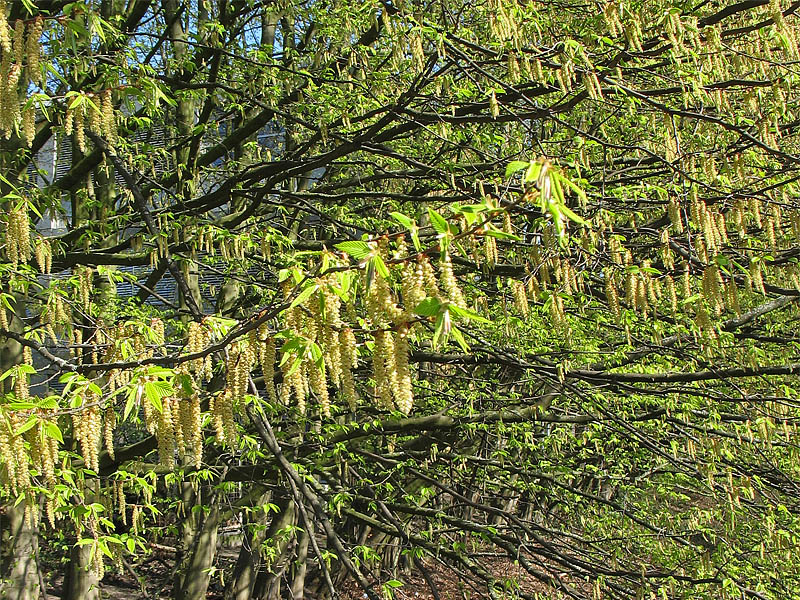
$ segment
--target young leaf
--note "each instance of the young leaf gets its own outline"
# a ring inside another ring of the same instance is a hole
[[[525,169],[529,167],[530,163],[526,161],[512,161],[506,166],[505,177],[506,179],[515,173],[521,170]]]
[[[429,297],[422,301],[415,307],[414,312],[419,315],[424,316],[433,316],[438,314],[441,309],[441,303],[437,298]]]
[[[334,245],[335,247],[340,250],[359,261],[364,259],[371,255],[373,251],[367,243],[362,241],[346,241]]]
[[[390,275],[389,271],[385,263],[381,257],[375,254],[370,261],[370,264],[372,264],[376,272],[380,274],[384,279],[389,279]]]
[[[406,228],[411,229],[415,224],[414,220],[400,212],[393,212],[389,214],[393,219]]]
[[[46,421],[43,428],[45,435],[50,438],[54,439],[63,444],[64,440],[63,439],[62,433],[56,423],[51,421]]]
[[[438,233],[442,235],[449,233],[449,227],[446,220],[436,211],[429,208],[428,212],[430,219],[432,225],[436,231]]]

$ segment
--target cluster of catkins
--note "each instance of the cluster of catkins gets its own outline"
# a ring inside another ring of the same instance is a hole
[[[37,237],[34,242],[34,253],[36,261],[41,273],[46,274],[50,274],[52,269],[52,247],[49,241],[45,238],[41,237]]]
[[[179,459],[183,462],[187,455],[191,457],[190,463],[199,468],[202,461],[202,417],[199,393],[194,392],[190,394],[181,394],[177,396],[167,396],[162,399],[162,410],[156,416],[150,411],[151,424],[157,439],[159,458],[162,465],[170,469],[174,468],[176,451]]]
[[[68,103],[64,123],[64,130],[67,135],[73,135],[76,143],[81,152],[86,153],[86,133],[87,129],[102,137],[110,147],[116,144],[116,123],[111,90],[107,89],[97,94],[90,95],[85,98],[67,99]]]
[[[47,302],[41,314],[40,319],[43,324],[48,335],[55,345],[58,341],[58,335],[63,335],[71,330],[72,322],[72,310],[63,294],[57,288],[51,288],[48,297]]]
[[[80,408],[72,413],[73,434],[79,445],[86,468],[97,471],[99,466],[100,443],[105,437],[103,429],[103,415],[100,406],[100,396],[88,386],[76,392],[81,399]]]
[[[6,229],[6,255],[8,260],[15,269],[20,264],[27,264],[31,257],[31,244],[30,225],[27,207],[23,204],[12,208],[8,213]]]
[[[428,256],[420,255],[416,262],[404,261],[400,274],[400,285],[403,303],[403,308],[397,304],[392,284],[377,271],[368,283],[365,276],[367,317],[375,331],[375,340],[373,352],[373,374],[376,401],[379,407],[386,409],[394,407],[407,415],[412,409],[414,400],[409,360],[409,336],[415,324],[414,310],[423,299],[433,297],[463,308],[466,303],[455,276],[449,254],[445,253],[440,262],[438,280]],[[383,238],[377,242],[377,253],[385,260],[389,258],[389,239]],[[404,260],[408,254],[405,242],[402,238],[398,241],[394,259]]]
[[[30,488],[34,483],[31,476],[31,469],[37,470],[39,479],[36,485],[46,487],[52,492],[55,481],[54,475],[58,457],[58,442],[46,430],[51,418],[55,416],[52,409],[36,409],[32,410],[10,410],[0,417],[0,482],[0,488],[7,495],[14,497],[27,493],[33,493]],[[19,370],[14,378],[14,396],[19,401],[24,400],[30,396],[28,374]],[[33,509],[35,503],[28,502],[26,506],[25,518],[30,523],[35,524],[39,513]],[[32,366],[32,356],[30,348],[24,347],[21,365]],[[50,523],[54,522],[53,500],[51,495],[46,502],[46,510]],[[36,417],[35,425],[26,429],[23,427],[29,419]]]
[[[8,139],[18,127],[21,131],[21,136],[30,147],[33,142],[36,132],[35,120],[36,116],[34,103],[26,101],[27,91],[32,84],[41,86],[43,82],[41,63],[41,38],[44,26],[44,19],[40,16],[27,22],[17,19],[12,29],[7,19],[7,8],[5,0],[0,0],[0,50],[2,54],[0,61],[0,129]]]
[[[692,275],[693,268],[686,262],[676,265],[670,231],[679,236],[689,227],[698,233],[693,236],[693,248],[702,267],[693,270],[700,276],[699,294],[703,301],[695,305],[695,321],[700,329],[708,332],[708,337],[716,337],[711,317],[717,317],[727,310],[741,315],[738,286],[735,277],[725,276],[716,259],[726,246],[730,246],[729,236],[737,235],[741,239],[748,237],[748,227],[760,229],[765,247],[775,252],[787,244],[785,231],[791,230],[794,235],[800,235],[800,219],[791,214],[785,227],[780,203],[774,202],[766,209],[758,198],[737,202],[726,211],[710,207],[697,195],[697,188],[692,187],[688,209],[684,212],[678,199],[672,197],[667,205],[667,215],[670,225],[661,231],[659,251],[663,270],[668,272],[656,278],[649,273],[650,261],[644,261],[640,270],[632,269],[633,259],[631,252],[624,247],[618,236],[609,236],[607,240],[612,263],[620,268],[607,267],[604,271],[605,292],[609,307],[618,320],[620,315],[620,301],[619,286],[624,286],[626,301],[630,307],[645,315],[666,295],[672,314],[678,314],[678,289],[685,299],[693,296]],[[749,263],[744,279],[746,290],[765,294],[763,262],[754,257]],[[788,268],[783,272],[789,284],[800,287],[800,274],[796,269]]]
[[[351,327],[346,325],[341,314],[342,300],[334,290],[338,284],[333,273],[317,279],[315,290],[305,302],[287,310],[285,314],[285,327],[293,337],[306,340],[302,347],[282,359],[283,382],[278,400],[286,405],[293,396],[300,412],[305,411],[307,400],[311,393],[317,399],[322,415],[331,416],[331,404],[329,383],[338,389],[342,397],[351,409],[355,409],[357,402],[353,370],[357,365],[357,348],[356,339]],[[267,364],[269,356],[261,359],[269,394],[272,394],[272,368]],[[272,344],[265,328],[259,335],[262,344]],[[265,353],[274,354],[274,347],[266,346]],[[285,283],[284,293],[289,295],[292,289]]]

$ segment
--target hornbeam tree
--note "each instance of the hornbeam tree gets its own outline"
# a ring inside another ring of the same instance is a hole
[[[1,596],[14,600],[53,597],[46,576],[64,551],[62,599],[99,598],[105,571],[135,574],[148,594],[169,589],[176,600],[196,600],[223,589],[226,600],[337,597],[347,581],[369,598],[403,596],[403,583],[418,575],[439,600],[445,578],[455,577],[464,597],[608,599],[800,599],[799,307],[800,285],[799,1],[749,0],[733,3],[660,0],[626,2],[193,0],[0,0],[0,242],[0,479],[3,535]],[[137,569],[153,548],[170,548],[171,582],[148,580]],[[216,551],[222,527],[242,539],[235,565],[221,561]]]

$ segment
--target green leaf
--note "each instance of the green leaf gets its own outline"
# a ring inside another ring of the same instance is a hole
[[[516,241],[520,241],[520,237],[513,234],[508,233],[501,230],[491,229],[485,230],[484,235],[495,238],[500,239]]]
[[[297,359],[296,357],[285,377],[287,378],[294,374],[300,367],[302,364],[302,359],[298,357]]]
[[[450,331],[452,327],[448,311],[442,311],[437,318],[435,325],[434,335],[432,341],[432,347],[437,348],[440,342],[445,344],[449,337]]]
[[[372,254],[373,250],[366,242],[360,241],[347,241],[335,244],[336,248],[346,253],[350,256],[360,261],[366,258]]]
[[[312,283],[300,292],[291,303],[289,308],[293,308],[303,303],[318,289],[317,285]]]
[[[436,211],[430,208],[429,207],[428,212],[432,225],[438,234],[445,235],[449,233],[449,227],[446,220]]]
[[[433,316],[439,314],[442,305],[438,299],[433,297],[428,297],[417,305],[414,310],[415,313],[422,316]]]
[[[158,387],[154,385],[154,382],[145,382],[144,389],[145,395],[150,403],[157,409],[159,413],[163,411],[162,397],[163,397]]]
[[[459,329],[453,326],[451,329],[451,334],[452,336],[462,349],[465,352],[469,352],[470,348],[463,335]]]
[[[127,421],[128,418],[136,404],[135,399],[135,390],[133,390],[133,394],[129,394],[124,410],[123,417],[123,421]]]
[[[385,263],[381,257],[375,254],[370,260],[370,264],[374,267],[375,271],[381,275],[384,279],[388,279],[390,277],[390,273]]]
[[[54,439],[63,444],[64,440],[60,429],[56,423],[51,421],[46,421],[43,427],[44,433],[48,438]]]
[[[468,309],[454,305],[455,304],[448,304],[448,309],[451,313],[457,316],[465,319],[472,320],[483,323],[491,323],[490,320]]]
[[[411,229],[415,225],[415,221],[402,213],[398,212],[393,212],[389,215],[397,222],[408,229]]]
[[[38,417],[32,414],[25,423],[24,423],[15,431],[15,435],[19,436],[32,428],[36,425],[38,421]]]
[[[525,169],[529,167],[530,163],[526,161],[512,161],[507,165],[505,173],[505,177],[506,179],[515,173],[521,170]]]
[[[28,410],[36,408],[36,404],[32,402],[26,402],[14,401],[7,404],[7,407],[12,410]]]
[[[58,400],[57,396],[49,396],[44,398],[43,398],[36,404],[37,408],[48,410],[55,410],[58,406]]]
[[[524,179],[524,183],[529,183],[538,180],[542,169],[542,164],[538,162],[531,162],[525,174]]]
[[[572,221],[577,223],[581,225],[585,225],[586,221],[581,217],[575,213],[569,208],[565,205],[561,205],[560,208],[562,214],[563,214]]]

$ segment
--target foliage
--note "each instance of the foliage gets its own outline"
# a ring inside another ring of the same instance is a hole
[[[151,2],[139,0],[0,2],[0,112],[4,256],[2,264],[0,445],[2,494],[40,533],[90,550],[84,565],[96,575],[139,556],[164,535],[178,546],[175,598],[202,597],[217,566],[197,548],[215,545],[218,525],[233,518],[246,538],[240,562],[261,574],[246,594],[333,594],[341,579],[352,576],[370,596],[401,594],[404,574],[437,560],[492,596],[599,598],[797,598],[800,525],[797,376],[800,210],[798,187],[797,5],[776,0],[728,4],[457,2]],[[497,552],[518,566],[519,582],[481,558]],[[243,577],[227,573],[229,598]],[[63,231],[46,227],[58,215],[68,222]],[[62,172],[46,166],[54,147]]]

